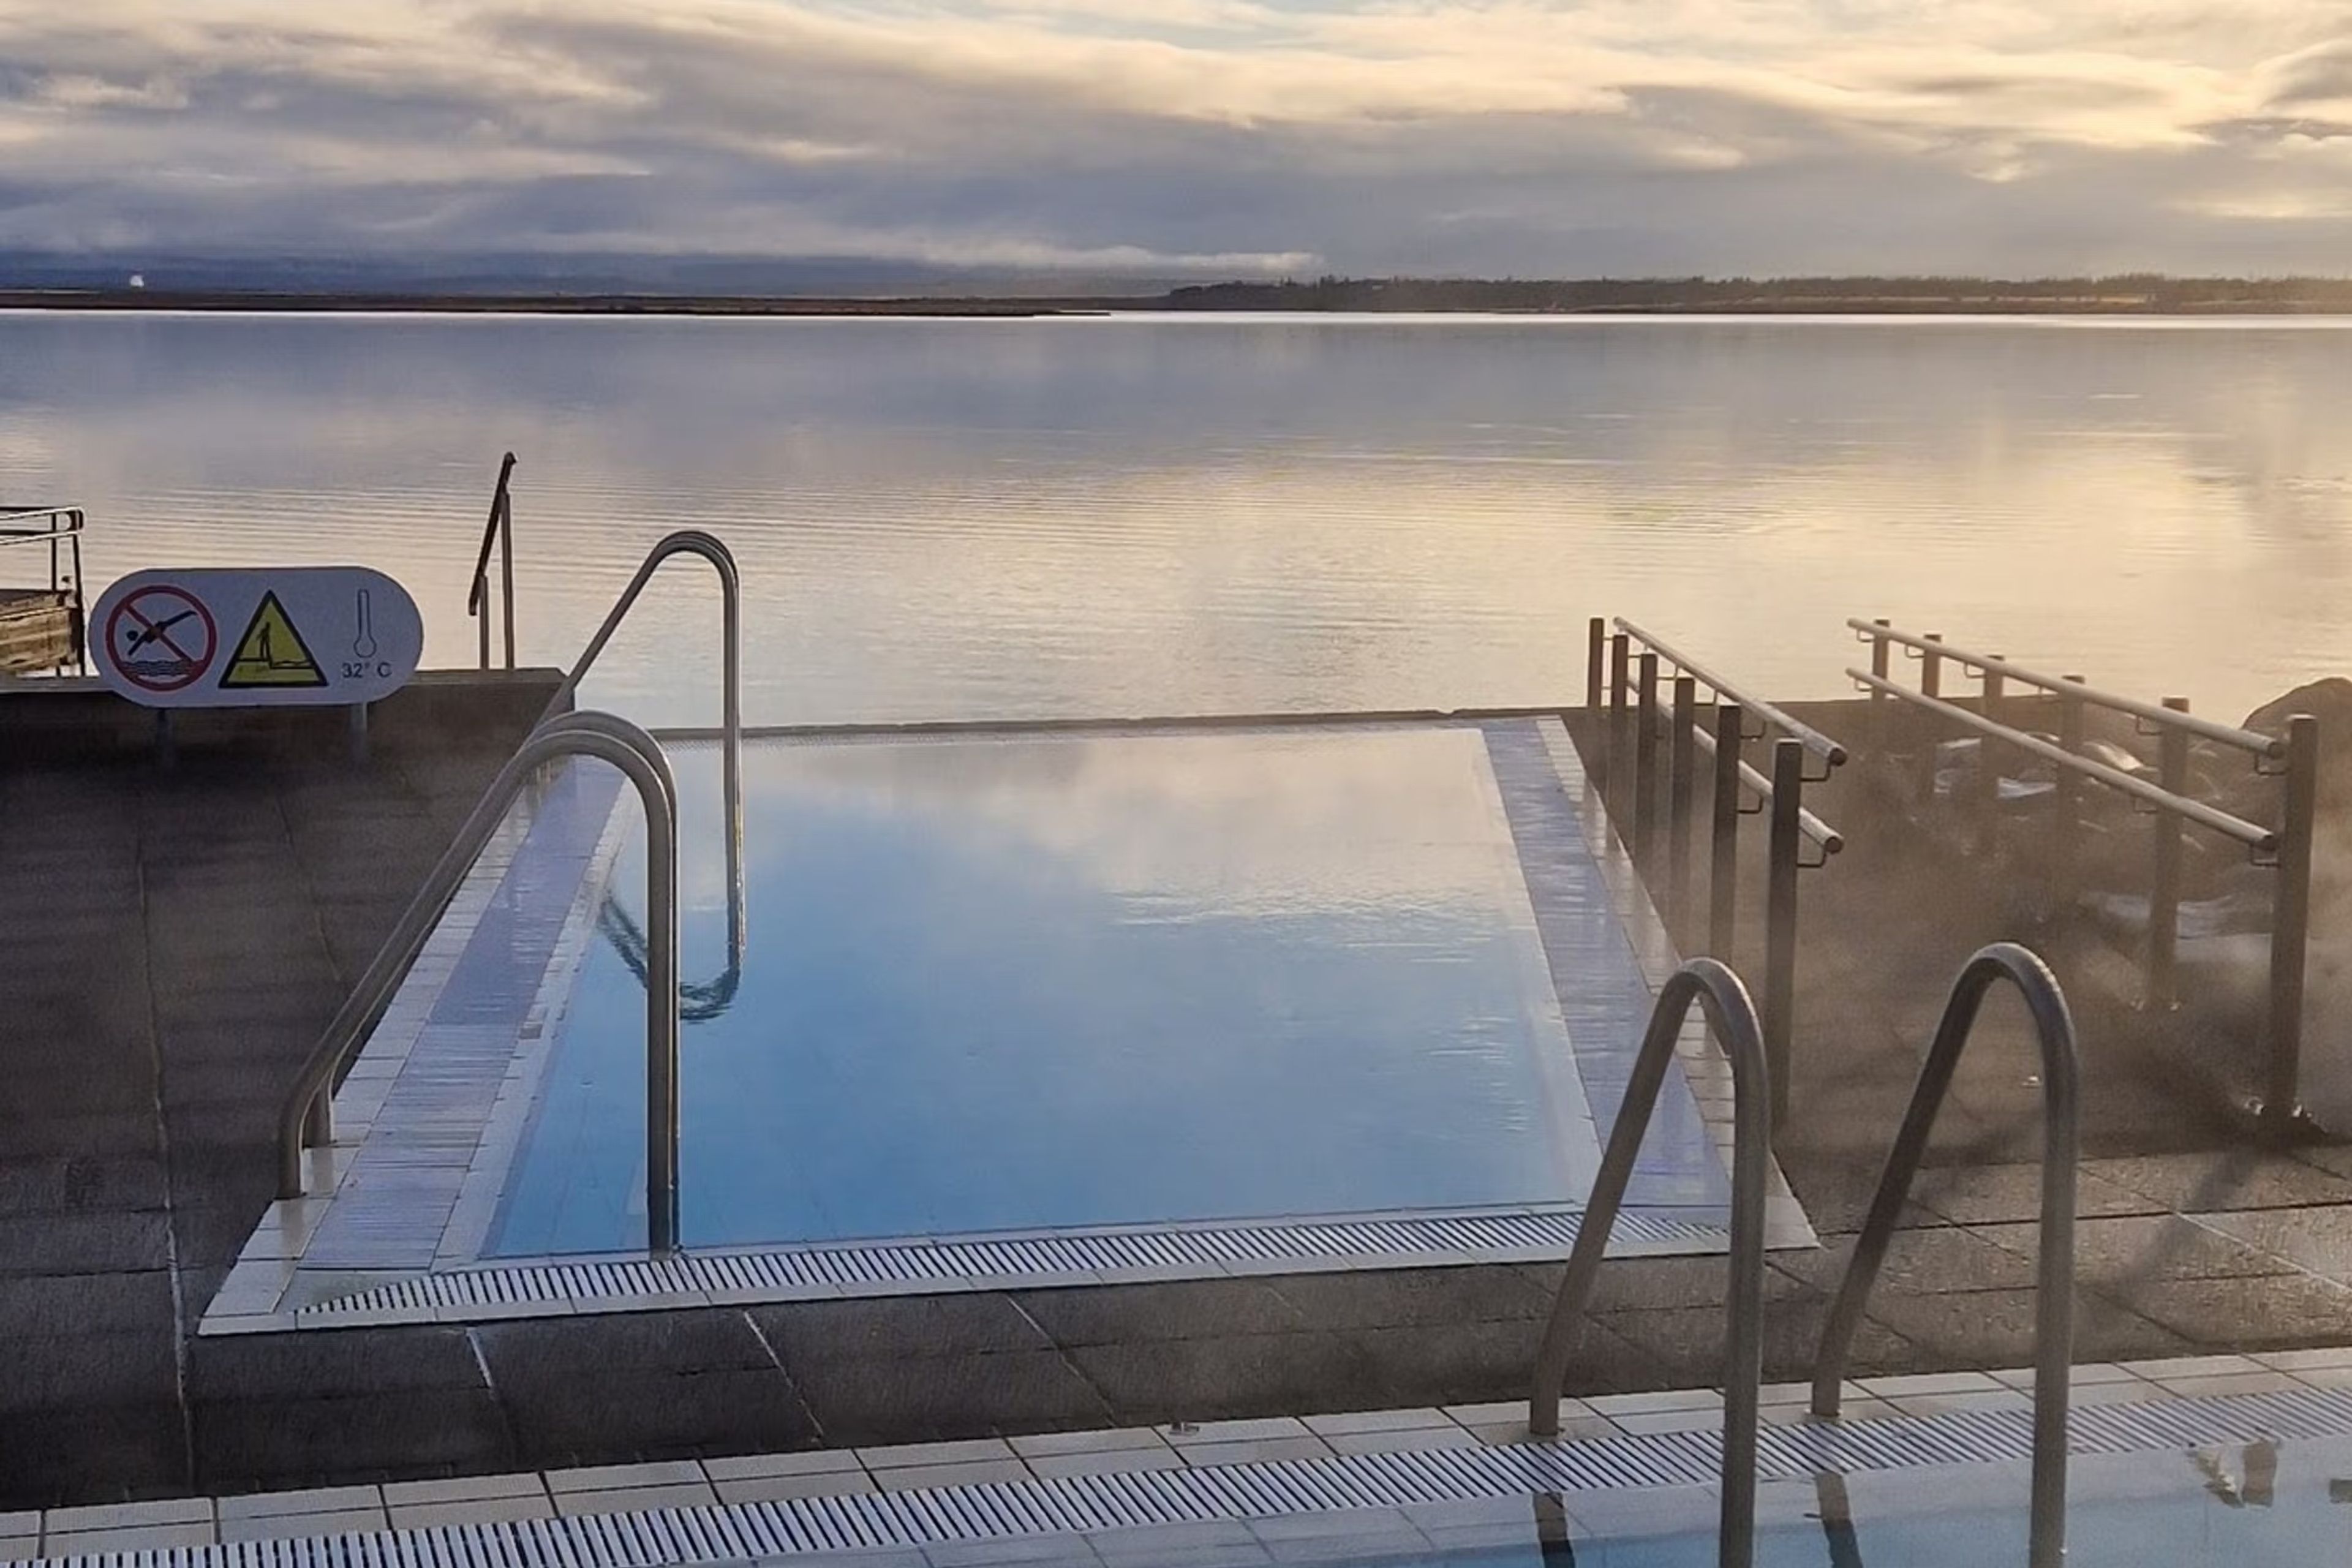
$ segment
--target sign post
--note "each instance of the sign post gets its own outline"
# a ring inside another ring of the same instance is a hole
[[[101,597],[90,616],[96,669],[108,687],[133,702],[159,710],[208,707],[341,706],[349,708],[354,755],[365,752],[366,706],[400,689],[415,673],[423,653],[423,625],[416,605],[403,586],[384,574],[355,566],[248,569],[156,569],[118,580]]]

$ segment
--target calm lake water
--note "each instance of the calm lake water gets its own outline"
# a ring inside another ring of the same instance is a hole
[[[425,609],[430,663],[472,662],[465,589],[499,453],[514,449],[522,656],[568,663],[653,538],[691,523],[728,538],[747,579],[747,710],[759,721],[1529,703],[1580,694],[1585,616],[1627,614],[1779,695],[1841,692],[1848,615],[1879,615],[2139,693],[2179,692],[2231,717],[2291,684],[2352,665],[2352,322],[1162,318],[1025,321],[146,317],[0,315],[0,497],[86,503],[93,584],[151,564],[359,561],[401,576]],[[602,664],[591,698],[655,721],[707,721],[716,714],[716,598],[699,564],[683,561]]]

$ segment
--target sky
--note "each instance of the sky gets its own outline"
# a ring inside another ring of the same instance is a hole
[[[845,258],[946,268],[1217,277],[1408,274],[1549,276],[1963,271],[2022,276],[2139,269],[2247,273],[2352,271],[2352,0],[969,0],[929,5],[799,0],[0,0],[0,251],[423,258],[460,255]]]

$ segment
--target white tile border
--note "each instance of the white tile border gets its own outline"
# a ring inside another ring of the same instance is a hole
[[[259,1538],[311,1539],[359,1531],[438,1529],[581,1513],[635,1514],[647,1510],[859,1497],[893,1489],[1017,1485],[1095,1476],[1212,1469],[1240,1477],[1265,1467],[1357,1456],[1426,1454],[1433,1447],[1566,1448],[1647,1437],[1666,1443],[1684,1468],[1713,1464],[1680,1438],[1711,1433],[1723,1407],[1720,1389],[1564,1399],[1560,1439],[1531,1439],[1523,1402],[1212,1422],[1176,1427],[1132,1427],[856,1449],[826,1449],[337,1487],[219,1498],[178,1498],[5,1516],[0,1541],[43,1553],[88,1555]],[[1903,1468],[1950,1463],[1944,1454],[1981,1439],[1986,1409],[2013,1415],[2031,1406],[2012,1370],[1873,1379],[1847,1386],[1846,1414],[1838,1423],[1815,1423],[1805,1412],[1806,1384],[1771,1384],[1763,1393],[1768,1425],[1809,1426],[1828,1436],[1827,1463]],[[2327,1396],[2330,1416],[2309,1423],[2352,1433],[2352,1405],[2340,1387],[2352,1347],[2267,1353],[2252,1358],[2275,1381],[2262,1391],[2199,1389],[2213,1378],[2210,1357],[2077,1366],[2076,1384],[2125,1395],[2097,1405],[2186,1406],[2219,1416],[2275,1393]],[[1901,1407],[1900,1399],[2011,1395],[2000,1405]],[[1957,1436],[1925,1445],[1906,1434],[1940,1431],[1939,1420]],[[1843,1447],[1833,1434],[1884,1435]],[[1867,1390],[1898,1395],[1898,1403],[1857,1395]]]

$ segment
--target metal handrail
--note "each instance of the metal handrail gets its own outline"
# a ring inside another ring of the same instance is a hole
[[[1997,942],[1971,956],[1954,985],[1823,1331],[1815,1368],[1811,1409],[1823,1419],[1838,1416],[1849,1351],[1935,1121],[1986,994],[1998,981],[2008,980],[2020,990],[2032,1016],[2042,1063],[2044,1121],[2039,1244],[2031,1515],[2031,1568],[2059,1568],[2064,1557],[2068,1409],[2072,1355],[2074,1246],[2079,1140],[2079,1066],[2074,1026],[2063,992],[2048,967],[2034,952],[2013,942]]]
[[[2152,725],[2179,730],[2268,759],[2285,755],[2284,740],[2198,717],[2183,710],[2103,690],[2067,678],[2051,676],[2019,666],[1997,655],[1980,655],[1949,646],[1937,637],[1910,634],[1874,621],[1850,616],[1846,624],[1867,642],[1888,642],[2007,680],[2012,680],[2131,716]]]
[[[1761,1028],[1753,1002],[1736,973],[1716,959],[1699,957],[1678,966],[1660,991],[1614,1122],[1539,1350],[1529,1405],[1529,1430],[1539,1437],[1558,1436],[1559,1404],[1579,1320],[1592,1287],[1682,1027],[1694,1003],[1702,1005],[1732,1066],[1734,1092],[1733,1174],[1718,1560],[1723,1568],[1745,1568],[1753,1559],[1759,1415],[1762,1361],[1763,1223],[1769,1128],[1769,1075]]]
[[[653,547],[549,702],[541,719],[564,708],[661,564],[676,553],[698,553],[712,565],[722,589],[722,761],[730,953],[741,952],[745,921],[741,855],[743,830],[741,797],[740,577],[733,554],[724,542],[706,531],[690,529],[670,532]]]
[[[1882,677],[1849,666],[1845,675],[1870,690],[1898,699],[2048,761],[2222,835],[2263,854],[2275,853],[2279,846],[2280,834],[2189,797],[2167,790],[2125,772],[1994,721],[1945,700],[1912,690]]]
[[[486,604],[489,554],[495,541],[499,544],[501,554],[504,667],[509,670],[516,667],[514,613],[514,582],[509,479],[518,459],[510,450],[503,455],[468,595],[467,615],[478,621],[480,668],[490,668],[490,633]]]
[[[1773,705],[1733,686],[1674,647],[1623,617],[1613,617],[1614,627],[1654,651],[1666,661],[1722,696],[1738,703],[1749,714],[1783,731],[1831,767],[1842,766],[1849,758],[1844,745]]]
[[[1809,808],[1800,807],[1797,816],[1798,831],[1827,855],[1840,854],[1845,846],[1843,835]],[[1773,801],[1772,781],[1752,764],[1740,759],[1737,761],[1738,783],[1766,805]],[[1717,755],[1718,740],[1701,727],[1693,731],[1694,744],[1710,759]]]
[[[656,1252],[674,1251],[677,1240],[678,986],[677,983],[677,792],[669,766],[656,742],[632,722],[604,712],[565,713],[541,723],[499,772],[418,890],[306,1060],[280,1112],[278,1196],[290,1200],[305,1194],[303,1150],[332,1142],[332,1089],[345,1061],[408,972],[435,924],[521,791],[540,769],[560,757],[586,754],[619,766],[637,788],[647,819],[647,907],[652,923],[647,993],[648,1071],[647,1192],[650,1243]]]

